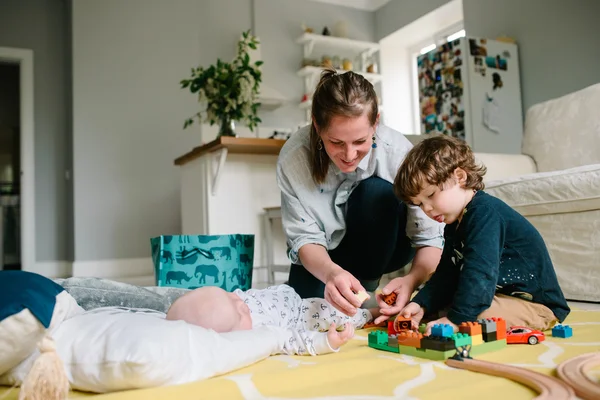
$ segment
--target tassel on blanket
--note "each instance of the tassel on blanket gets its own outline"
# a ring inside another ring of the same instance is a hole
[[[56,351],[55,342],[49,337],[45,337],[40,344],[41,355],[37,358],[28,374],[22,383],[19,396],[19,400],[63,400],[67,399],[69,390],[69,384],[65,369],[61,359]]]

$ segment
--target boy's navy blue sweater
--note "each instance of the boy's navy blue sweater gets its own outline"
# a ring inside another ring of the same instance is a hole
[[[479,314],[489,308],[496,293],[522,298],[548,307],[561,323],[566,318],[570,311],[558,282],[548,251],[541,235],[529,221],[501,200],[479,190],[467,206],[460,223],[456,222],[445,227],[445,244],[441,261],[432,277],[412,300],[430,312],[435,312],[449,305],[448,319],[455,324],[476,320]]]

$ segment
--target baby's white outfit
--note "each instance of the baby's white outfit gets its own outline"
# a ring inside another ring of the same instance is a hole
[[[234,291],[248,306],[251,313],[253,328],[266,325],[271,325],[289,328],[290,336],[286,344],[285,350],[287,354],[314,355],[337,351],[332,349],[327,340],[327,331],[331,323],[335,323],[338,328],[349,322],[358,330],[373,318],[371,314],[367,309],[359,309],[352,318],[337,310],[322,298],[314,298],[302,299],[290,286],[283,284],[260,290],[252,289],[245,291],[238,289]]]

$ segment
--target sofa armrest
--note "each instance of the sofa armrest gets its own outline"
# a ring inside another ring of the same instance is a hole
[[[475,153],[476,160],[487,167],[487,172],[484,178],[484,182],[490,182],[496,180],[500,180],[528,174],[537,173],[537,168],[535,162],[530,156],[521,154],[505,154],[483,153]]]

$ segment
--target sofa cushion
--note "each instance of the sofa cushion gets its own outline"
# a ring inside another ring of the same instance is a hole
[[[553,172],[547,172],[531,174],[505,180],[489,182],[486,186],[486,192],[503,200],[524,216],[577,212],[600,209],[600,164],[595,164]]]
[[[597,115],[600,108],[600,83],[567,95],[532,106],[526,114],[526,118],[522,152],[533,157],[537,164],[539,172],[553,171],[591,164],[600,163],[600,120]]]

